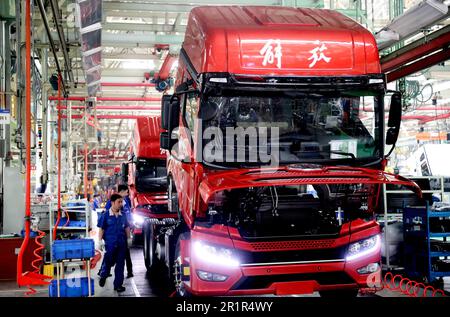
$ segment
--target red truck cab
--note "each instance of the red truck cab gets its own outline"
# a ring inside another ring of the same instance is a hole
[[[157,259],[165,262],[169,275],[179,295],[193,294],[200,295],[300,294],[318,291],[322,296],[333,295],[355,296],[360,288],[370,287],[373,281],[379,280],[381,271],[380,228],[374,217],[380,198],[381,184],[388,183],[406,186],[421,194],[416,184],[404,178],[384,172],[384,96],[386,92],[385,76],[381,73],[377,46],[371,33],[349,18],[335,11],[314,9],[278,7],[227,6],[223,7],[197,7],[191,11],[180,55],[174,95],[163,97],[161,120],[162,126],[161,147],[168,150],[167,164],[169,213],[177,215],[176,222],[153,234]],[[401,97],[396,92],[391,100],[386,143],[394,146],[399,131],[401,115]],[[365,106],[375,111],[364,112]]]
[[[159,143],[160,125],[160,116],[150,116],[152,117],[140,118],[136,120],[135,130],[132,138],[131,145],[130,162],[123,165],[122,174],[128,176],[124,179],[128,182],[129,188],[129,194],[132,207],[132,231],[134,240],[138,241],[142,240],[142,232],[145,219],[151,217],[156,214],[163,214],[167,212],[167,189],[166,156],[165,151],[160,149]]]

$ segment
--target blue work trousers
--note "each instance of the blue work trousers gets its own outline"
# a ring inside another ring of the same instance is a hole
[[[114,280],[113,284],[115,289],[123,285],[124,277],[124,272],[126,249],[127,247],[125,243],[121,243],[111,244],[106,243],[106,251],[104,257],[104,261],[102,264],[100,276],[102,278],[106,278],[109,276],[110,272],[112,266],[115,265]]]

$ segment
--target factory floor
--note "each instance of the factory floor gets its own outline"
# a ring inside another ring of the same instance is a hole
[[[104,287],[99,287],[99,277],[97,274],[101,266],[101,259],[97,264],[94,269],[91,270],[91,275],[94,280],[95,297],[166,297],[170,296],[169,290],[162,287],[163,283],[155,277],[150,280],[147,275],[147,272],[143,261],[142,248],[138,246],[131,248],[131,256],[133,264],[133,269],[134,277],[130,278],[125,278],[123,286],[127,289],[122,293],[118,293],[113,289],[114,272],[114,267],[111,271],[113,276],[108,278]],[[36,293],[27,295],[26,293],[29,291],[26,287],[19,288],[15,281],[0,281],[0,297],[48,297],[48,286],[41,286],[33,287]]]
[[[125,278],[123,286],[127,289],[122,293],[118,293],[113,289],[114,269],[110,270],[113,276],[108,278],[104,287],[99,287],[99,277],[97,274],[101,266],[101,260],[97,262],[95,268],[91,270],[91,275],[94,280],[95,297],[167,297],[171,295],[171,291],[167,288],[167,280],[162,280],[160,276],[153,276],[150,278],[147,273],[144,263],[142,251],[142,247],[136,246],[130,250],[133,264],[133,269],[134,277],[130,278]],[[36,293],[29,295],[25,295],[28,290],[26,287],[19,288],[14,281],[0,281],[0,297],[48,297],[48,286],[33,287]],[[395,292],[385,289],[373,294],[359,294],[359,297],[406,297],[408,296],[396,291]],[[294,295],[294,297],[319,297],[318,292],[310,295]],[[126,268],[125,273],[126,276]]]

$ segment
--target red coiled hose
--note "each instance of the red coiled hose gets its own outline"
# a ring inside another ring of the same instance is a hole
[[[56,239],[57,228],[59,224],[61,217],[61,209],[58,209],[57,218],[57,219],[54,226],[52,235],[53,239],[54,242]]]
[[[62,226],[65,227],[70,223],[70,218],[69,213],[65,210],[63,210],[67,218],[67,220],[65,224]]]
[[[438,292],[443,296],[446,296],[444,291],[440,289],[436,289],[430,285],[427,286],[423,283],[417,282],[403,277],[399,274],[394,276],[391,272],[387,272],[384,277],[384,287],[392,291],[399,291],[404,294],[413,297],[418,297],[421,289],[421,285],[423,288],[423,292],[422,297],[428,297],[428,290],[432,291],[431,292],[431,297],[435,297]],[[398,287],[396,281],[396,280],[398,280]]]
[[[37,231],[39,235],[35,238],[35,242],[38,246],[34,251],[33,253],[36,258],[37,259],[33,260],[31,264],[32,266],[35,270],[34,272],[36,273],[40,273],[40,263],[42,262],[43,258],[41,254],[40,255],[40,251],[44,249],[44,245],[39,241],[41,240],[45,237],[46,233],[38,229]]]

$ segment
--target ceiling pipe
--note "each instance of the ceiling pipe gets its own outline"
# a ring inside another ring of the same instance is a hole
[[[440,49],[445,48],[449,45],[450,41],[450,25],[444,28],[446,32],[442,34],[442,30],[436,31],[436,35],[432,34],[422,39],[416,41],[406,46],[401,49],[390,54],[380,59],[382,72],[385,73],[392,71],[401,66],[430,54]]]
[[[69,82],[74,82],[74,79],[73,74],[71,69],[70,60],[68,55],[68,51],[63,30],[61,26],[60,22],[62,19],[60,15],[60,11],[58,3],[58,1],[52,0],[50,0],[50,3],[57,32],[61,47],[61,48],[64,58],[65,67],[69,77]]]
[[[97,105],[95,110],[145,110],[158,111],[162,108],[158,105],[159,106],[147,106],[123,105]],[[71,109],[76,110],[84,110],[86,106],[77,105],[79,106],[71,106]],[[66,110],[69,108],[65,106],[60,106],[62,107],[56,109],[61,110]]]
[[[428,107],[422,107],[410,110],[413,111],[450,111],[450,107],[446,106],[430,106]],[[365,108],[364,107],[363,112],[374,112],[374,109],[372,108]],[[389,111],[389,108],[385,108],[385,111]]]
[[[101,86],[104,87],[155,87],[155,84],[153,83],[114,83],[110,82],[112,83],[101,83]]]
[[[161,97],[97,97],[97,101],[118,101],[116,102],[124,101],[128,101],[132,102],[133,101],[154,102],[159,102],[161,101]],[[77,97],[73,96],[65,98],[59,98],[55,96],[49,96],[49,100],[57,100],[78,101],[85,101],[87,97],[82,97],[84,96]]]
[[[171,53],[167,54],[159,71],[158,74],[155,74],[155,77],[157,77],[162,80],[166,80],[169,76],[171,71],[174,64],[178,59],[178,56],[173,54],[169,54]]]
[[[49,276],[43,275],[38,272],[40,270],[23,272],[23,266],[25,259],[25,253],[30,240],[31,224],[31,138],[31,96],[32,90],[31,85],[32,81],[31,72],[31,41],[32,43],[31,35],[32,31],[31,24],[31,1],[24,1],[25,11],[25,70],[26,74],[25,83],[25,143],[26,147],[25,176],[25,212],[24,222],[25,236],[18,253],[16,267],[16,276],[18,286],[28,286],[31,291],[25,294],[29,295],[37,292],[30,287],[33,285],[47,285],[51,283],[45,280],[52,278]],[[37,249],[34,251],[36,255]]]
[[[67,92],[65,88],[65,85],[64,80],[62,76],[62,72],[59,63],[58,57],[56,53],[56,48],[50,29],[44,6],[43,5],[42,0],[38,0],[38,5],[46,31],[49,41],[52,53],[53,54],[56,65],[57,71],[60,77],[61,77],[62,87],[64,96],[67,96]]]
[[[450,51],[446,48],[432,55],[427,56],[412,63],[405,66],[399,68],[387,74],[387,82],[391,82],[412,74],[421,70],[428,68],[446,60],[450,59]]]
[[[422,107],[414,109],[413,111],[450,111],[450,107],[446,106],[448,107],[433,106],[435,107]]]
[[[402,120],[417,120],[421,121],[425,119],[430,118],[430,116],[420,115],[404,115],[406,116],[402,116]]]
[[[116,82],[118,83],[112,82],[105,82],[99,84],[103,87],[155,87],[155,84],[153,83],[134,83]],[[87,83],[81,82],[80,81],[79,85],[84,85]]]
[[[444,119],[446,119],[450,117],[450,113],[447,113],[436,116],[430,116],[420,121],[420,123],[424,124],[429,122]]]
[[[450,118],[450,112],[448,113],[447,113],[435,116],[417,115],[412,115],[402,116],[402,120],[418,120],[419,122],[419,124],[423,124],[434,121],[439,120]]]
[[[97,120],[110,119],[132,119],[145,118],[150,117],[147,115],[140,115],[142,116],[136,115],[97,115]],[[72,114],[71,119],[82,119],[83,117],[83,115],[73,115]],[[63,116],[63,118],[67,118],[67,116]]]

